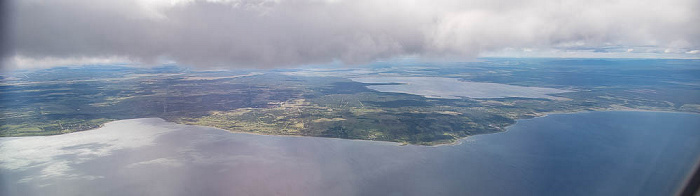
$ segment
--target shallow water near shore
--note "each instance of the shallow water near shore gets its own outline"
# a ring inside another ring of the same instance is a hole
[[[400,146],[396,143],[325,138],[269,136],[227,132],[219,129],[175,124],[158,119],[139,119],[116,121],[96,130],[53,136],[10,138],[0,138],[0,195],[359,195],[673,195],[700,156],[700,115],[658,112],[588,112],[569,114],[556,114],[534,119],[520,120],[506,132],[475,136],[464,139],[458,144],[433,147],[408,145]]]

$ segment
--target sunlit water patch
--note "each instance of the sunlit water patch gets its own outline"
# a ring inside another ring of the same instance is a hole
[[[380,85],[370,85],[368,88],[382,92],[386,92],[403,93],[419,95],[431,98],[458,99],[462,97],[477,98],[502,98],[511,97],[534,98],[561,99],[561,98],[550,95],[560,93],[571,92],[573,91],[550,88],[519,86],[495,83],[462,81],[456,78],[434,77],[360,77],[356,78],[351,78],[353,81],[365,83],[383,83]]]
[[[175,124],[158,119],[137,119],[112,122],[99,129],[62,135],[14,138],[0,138],[0,195],[291,195],[674,195],[700,154],[700,115],[673,113],[636,112],[593,112],[556,115],[520,121],[506,132],[469,137],[457,145],[431,147],[410,145],[401,147],[397,143],[304,137],[268,136],[227,132],[219,129]]]

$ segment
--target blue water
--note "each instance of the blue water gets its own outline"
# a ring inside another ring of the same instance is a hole
[[[506,133],[473,137],[475,141],[471,144],[456,146],[443,152],[449,154],[462,152],[481,155],[484,159],[476,160],[472,157],[444,158],[448,166],[456,169],[461,165],[477,165],[477,167],[460,170],[445,174],[455,176],[451,179],[457,182],[472,182],[479,185],[474,186],[468,185],[454,192],[506,195],[520,194],[535,195],[673,195],[700,155],[700,118],[696,115],[669,113],[631,112],[596,112],[578,114],[552,115],[547,117],[520,121]],[[481,180],[470,179],[476,172]]]
[[[143,129],[143,133],[159,129],[168,129],[162,134],[158,134],[151,145],[113,150],[106,155],[88,158],[77,156],[80,149],[114,145],[108,141],[88,145],[62,146],[64,154],[52,156],[49,162],[22,169],[0,169],[0,195],[7,195],[289,195],[674,195],[700,156],[700,115],[650,112],[591,112],[585,113],[551,115],[546,117],[519,121],[506,132],[465,138],[460,145],[430,147],[422,146],[399,146],[394,143],[321,138],[266,136],[230,133],[217,129],[173,124],[157,119],[135,119],[122,123],[130,129]],[[64,161],[70,168],[60,175],[42,176],[51,163]],[[71,139],[71,134],[45,137],[46,141]],[[8,158],[11,152],[0,150]],[[34,178],[20,182],[28,177]]]

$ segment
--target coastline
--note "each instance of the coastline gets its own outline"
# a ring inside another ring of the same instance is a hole
[[[462,141],[468,138],[476,136],[505,133],[513,126],[517,125],[521,120],[530,120],[538,118],[542,118],[547,117],[551,115],[559,115],[576,114],[598,112],[643,112],[666,113],[686,114],[693,115],[700,115],[700,113],[687,112],[679,111],[653,110],[637,109],[632,108],[628,109],[612,109],[590,110],[586,110],[563,112],[551,112],[539,113],[540,115],[530,118],[524,118],[514,119],[515,123],[502,128],[505,130],[499,132],[480,134],[471,135],[466,137],[458,138],[456,142],[444,144],[431,145],[427,147],[448,146],[461,145]],[[423,145],[417,145],[420,146],[425,146]],[[413,145],[412,143],[408,145]]]
[[[536,113],[534,117],[530,118],[516,118],[514,123],[504,127],[501,127],[502,131],[490,133],[484,133],[471,135],[455,139],[454,141],[445,143],[423,144],[415,144],[395,141],[375,140],[362,139],[340,138],[315,136],[293,135],[271,134],[229,130],[210,126],[186,124],[168,120],[158,117],[152,117],[128,119],[123,119],[106,122],[95,128],[65,133],[43,135],[21,136],[8,136],[0,137],[0,139],[5,138],[41,137],[60,135],[90,131],[102,128],[108,124],[126,120],[145,119],[158,119],[168,123],[172,123],[176,125],[193,126],[215,129],[231,133],[247,134],[263,136],[290,137],[310,137],[334,139],[348,140],[389,143],[396,146],[412,146],[429,147],[454,146],[462,144],[465,139],[476,136],[503,133],[508,131],[513,126],[517,125],[519,121],[545,117],[552,115],[558,115],[573,114],[597,112],[648,112],[671,113],[685,114],[700,115],[700,113],[687,112],[683,111],[661,110],[642,109],[630,108],[595,108],[595,109],[563,111]]]

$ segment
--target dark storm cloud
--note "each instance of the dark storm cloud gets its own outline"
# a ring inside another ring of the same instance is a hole
[[[13,26],[9,23],[13,20],[9,19],[13,16],[13,10],[11,5],[12,1],[0,1],[0,60],[5,59],[11,52],[9,51],[13,49],[13,40],[10,35],[11,31],[9,29],[10,26]]]
[[[354,1],[292,0],[176,0],[109,0],[103,1],[81,0],[13,1],[11,23],[6,26],[15,44],[7,65],[19,67],[30,67],[36,64],[127,61],[145,63],[158,63],[167,61],[200,66],[260,67],[285,66],[339,61],[350,64],[411,55],[429,58],[464,57],[477,57],[480,53],[497,51],[508,48],[594,48],[612,45],[625,46],[651,45],[683,52],[697,50],[700,46],[697,8],[698,2],[681,0],[659,2],[653,1],[504,1],[380,1],[358,0]]]

